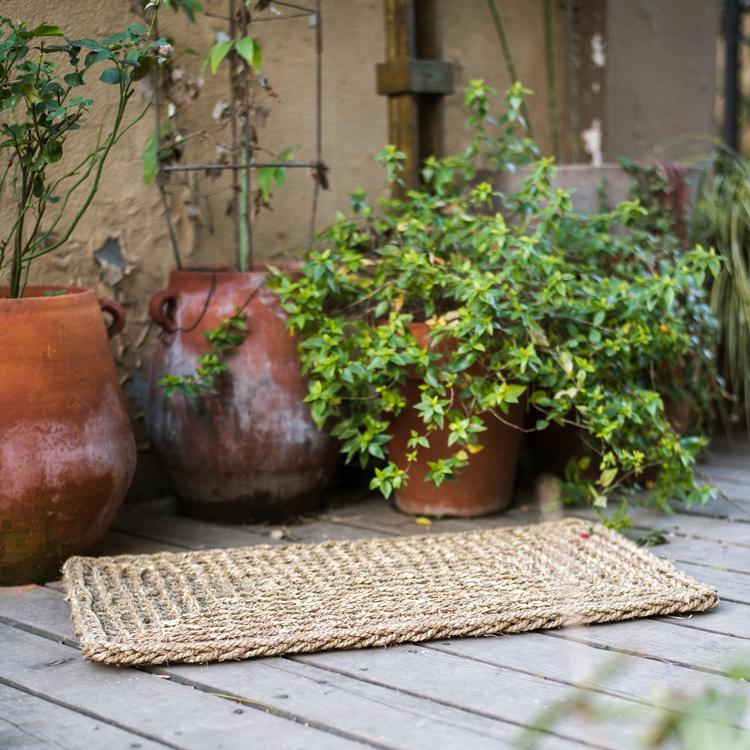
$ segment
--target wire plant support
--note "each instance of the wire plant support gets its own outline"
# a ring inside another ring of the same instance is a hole
[[[177,172],[216,172],[230,170],[232,174],[232,213],[235,224],[235,261],[237,269],[243,271],[253,269],[253,217],[252,176],[253,170],[269,168],[298,169],[311,169],[313,181],[309,235],[310,244],[314,238],[320,190],[327,188],[328,166],[323,162],[322,147],[322,0],[315,0],[314,7],[278,0],[269,3],[256,2],[256,11],[275,6],[295,11],[290,14],[251,19],[249,7],[254,0],[229,0],[227,17],[212,13],[207,15],[228,22],[229,38],[235,39],[238,33],[246,37],[250,25],[264,21],[279,21],[307,17],[313,21],[315,37],[315,158],[311,161],[255,161],[251,134],[250,117],[254,76],[250,65],[233,50],[229,53],[230,61],[230,94],[232,105],[230,128],[232,162],[228,163],[217,162],[166,164],[159,159],[162,146],[162,111],[161,72],[158,66],[155,72],[154,101],[155,123],[155,148],[157,156],[157,172],[155,180],[165,217],[169,239],[177,270],[184,266],[172,215],[172,204],[168,188],[170,174]],[[158,28],[154,22],[154,38],[159,39]]]

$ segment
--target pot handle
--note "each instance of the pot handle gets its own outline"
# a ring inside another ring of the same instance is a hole
[[[173,306],[177,302],[177,297],[175,293],[168,290],[164,290],[154,294],[150,301],[149,308],[149,312],[152,319],[163,329],[168,332],[174,328],[175,319],[168,314],[169,306]]]
[[[119,333],[124,329],[126,318],[126,313],[124,308],[117,302],[109,298],[104,298],[99,300],[100,307],[103,312],[109,313],[112,319],[107,329],[108,338],[111,338]]]

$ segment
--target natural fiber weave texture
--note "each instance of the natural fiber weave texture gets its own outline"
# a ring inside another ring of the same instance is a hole
[[[460,533],[280,546],[268,545],[222,550],[68,559],[63,570],[68,599],[83,654],[94,660],[119,665],[172,662],[202,662],[342,648],[359,648],[458,636],[478,636],[709,609],[718,603],[716,591],[699,584],[616,533],[582,520],[570,519],[524,527],[479,530]]]

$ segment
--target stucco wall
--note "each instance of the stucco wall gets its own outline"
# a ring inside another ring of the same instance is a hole
[[[606,62],[606,106],[604,131],[604,157],[611,160],[624,156],[632,158],[648,158],[665,152],[677,156],[685,153],[686,137],[710,137],[715,133],[714,102],[716,86],[716,50],[721,3],[713,0],[610,0],[607,5]]]

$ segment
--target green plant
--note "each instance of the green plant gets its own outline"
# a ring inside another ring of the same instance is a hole
[[[674,213],[656,197],[663,197],[663,176],[655,169],[643,168],[642,176],[650,187],[635,186],[631,199],[615,209],[594,214],[570,213],[561,220],[555,231],[554,241],[580,273],[622,280],[627,283],[652,283],[660,277],[668,279],[687,252],[684,241],[675,234]],[[715,351],[719,325],[711,310],[704,285],[704,273],[682,277],[669,295],[669,300],[679,305],[680,330],[674,331],[666,320],[659,323],[660,330],[667,338],[644,366],[643,380],[662,397],[668,417],[679,432],[712,428],[716,404],[723,399],[723,390],[717,372]],[[688,336],[689,346],[681,346],[678,357],[669,336]],[[709,279],[720,270],[719,260],[711,258]],[[622,219],[624,211],[629,215],[624,229]]]
[[[246,313],[239,311],[223,320],[219,325],[203,333],[210,343],[210,350],[199,357],[195,374],[187,375],[166,375],[159,380],[165,397],[170,398],[178,393],[189,398],[216,393],[219,378],[229,369],[224,360],[228,352],[243,343],[247,336]]]
[[[151,184],[158,176],[157,185],[162,194],[165,210],[169,210],[166,185],[173,176],[159,170],[182,159],[191,141],[212,145],[216,151],[215,167],[230,163],[249,166],[232,170],[232,213],[236,226],[235,265],[239,271],[252,269],[252,250],[253,218],[263,207],[269,207],[273,188],[281,188],[286,181],[287,167],[297,146],[288,147],[273,155],[259,144],[257,122],[268,115],[265,105],[276,97],[266,77],[261,75],[262,47],[258,39],[248,33],[255,15],[268,4],[251,0],[236,0],[227,31],[217,33],[215,42],[205,54],[200,74],[208,70],[215,76],[223,71],[229,73],[229,97],[225,100],[216,101],[213,111],[213,122],[194,132],[189,132],[181,122],[181,114],[200,94],[203,78],[191,74],[177,61],[180,51],[175,52],[170,42],[170,54],[158,83],[159,104],[157,108],[158,134],[148,140],[143,156],[143,175],[145,184]],[[150,10],[166,5],[184,13],[193,22],[205,12],[198,0],[153,0],[145,4],[136,0],[137,10],[145,20]],[[251,164],[260,153],[268,155],[271,163],[257,168]],[[219,143],[216,136],[219,131],[228,132],[232,143]],[[222,170],[197,167],[211,177],[217,177]],[[194,200],[193,206],[196,210],[201,200]]]
[[[11,208],[14,215],[0,241],[0,276],[7,276],[12,297],[23,294],[32,261],[59,248],[68,241],[96,194],[104,165],[112,148],[133,123],[125,124],[126,108],[134,92],[133,83],[147,74],[155,63],[149,40],[150,30],[143,26],[133,25],[125,32],[110,35],[100,41],[89,39],[69,39],[60,27],[44,23],[31,29],[26,23],[0,16],[0,108],[6,115],[0,125],[0,201]],[[117,99],[111,119],[104,119],[95,140],[78,161],[66,160],[68,141],[86,120],[95,101],[81,92],[92,74],[117,91]]]
[[[723,354],[722,373],[735,403],[734,420],[750,426],[750,168],[745,160],[724,152],[717,158],[713,174],[705,183],[697,205],[695,221],[695,233],[700,240],[715,247],[723,261],[721,269],[712,283],[710,298],[712,307],[719,321]]]
[[[550,159],[537,159],[534,144],[517,133],[523,91],[517,83],[507,94],[507,112],[499,119],[489,112],[490,89],[478,80],[467,89],[465,101],[474,138],[461,154],[424,161],[424,188],[408,191],[403,199],[385,199],[377,213],[359,192],[352,197],[352,216],[341,216],[322,238],[322,247],[309,251],[299,278],[277,273],[274,286],[289,317],[289,328],[300,337],[301,362],[309,378],[308,402],[316,422],[336,435],[348,460],[358,457],[363,466],[373,459],[386,459],[391,421],[406,405],[402,391],[408,372],[419,377],[422,430],[412,436],[410,461],[428,444],[433,430],[448,428],[454,456],[431,464],[429,478],[437,485],[466,468],[480,445],[487,419],[506,421],[510,406],[524,400],[538,415],[532,429],[544,429],[553,421],[580,429],[586,452],[578,468],[597,467],[593,480],[579,470],[563,488],[563,498],[585,498],[601,511],[611,495],[651,470],[654,474],[650,495],[662,507],[675,496],[692,503],[707,497],[708,488],[695,488],[692,468],[703,439],[674,433],[649,375],[691,353],[693,344],[685,304],[692,294],[698,295],[706,274],[717,270],[718,258],[699,247],[681,254],[655,253],[660,241],[636,226],[644,210],[634,201],[623,203],[608,214],[587,219],[573,214],[569,193],[549,186],[555,170]],[[478,168],[488,163],[508,170],[529,163],[528,173],[516,194],[497,194],[489,183],[475,181]],[[376,469],[371,485],[387,495],[403,486],[408,476],[391,461]],[[590,260],[597,244],[622,255],[619,275]],[[574,226],[590,238],[586,264],[563,238]],[[390,146],[380,156],[391,184],[398,181],[402,155]],[[635,273],[625,272],[626,264],[653,250],[652,263]],[[419,343],[410,325],[424,322],[430,331],[428,345]]]

